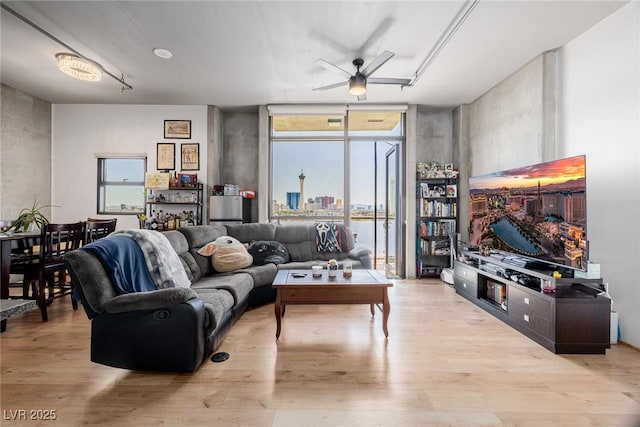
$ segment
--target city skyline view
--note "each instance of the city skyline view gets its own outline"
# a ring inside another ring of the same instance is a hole
[[[470,243],[474,245],[484,245],[574,268],[585,269],[588,256],[586,221],[586,184],[584,155],[471,178],[469,205],[470,221],[469,225]]]
[[[299,174],[304,173],[304,200],[328,196],[344,204],[344,141],[278,141],[273,143],[272,168],[273,193],[271,200],[279,205],[287,205],[287,193],[300,192]],[[372,207],[374,203],[374,174],[375,164],[374,141],[358,141],[350,145],[351,162],[349,169],[351,187],[350,198],[350,205],[356,207]],[[378,171],[377,206],[384,206],[385,190],[385,153],[392,145],[388,143],[377,142],[377,165]]]

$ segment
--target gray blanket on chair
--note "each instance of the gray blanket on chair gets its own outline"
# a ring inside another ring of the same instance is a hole
[[[117,231],[112,234],[124,234],[130,236],[140,246],[149,272],[158,289],[177,287],[189,288],[191,284],[180,259],[168,240],[162,233],[151,230],[145,230],[129,229]]]

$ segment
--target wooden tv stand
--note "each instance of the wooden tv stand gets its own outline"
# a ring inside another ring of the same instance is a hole
[[[489,256],[482,256],[475,252],[463,252],[454,265],[454,284],[456,292],[554,353],[561,354],[604,354],[606,349],[610,347],[610,298],[603,293],[595,295],[600,289],[601,279],[586,279],[570,278],[554,279],[550,272],[542,272],[526,269],[504,261],[507,254],[497,252]],[[552,280],[557,288],[553,293],[542,292],[538,284],[541,279]],[[587,288],[579,289],[584,284]],[[590,289],[596,292],[587,293]]]

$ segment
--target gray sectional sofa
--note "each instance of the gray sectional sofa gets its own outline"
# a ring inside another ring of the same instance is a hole
[[[98,258],[91,251],[81,250],[73,251],[65,256],[65,262],[78,296],[92,324],[91,343],[91,360],[105,365],[134,370],[174,371],[191,372],[207,359],[221,343],[233,323],[249,308],[260,306],[274,301],[275,293],[271,285],[279,269],[305,269],[333,258],[341,264],[348,260],[357,268],[371,268],[371,251],[356,245],[351,232],[347,233],[350,251],[346,252],[318,252],[316,245],[316,231],[313,223],[294,223],[282,225],[250,223],[233,225],[209,225],[186,227],[164,233],[178,256],[191,283],[190,288],[171,288],[137,293],[117,294],[108,272]],[[281,242],[286,248],[290,257],[288,263],[257,265],[222,274],[214,270],[210,259],[199,254],[198,249],[224,235],[231,236],[244,243],[260,240]]]

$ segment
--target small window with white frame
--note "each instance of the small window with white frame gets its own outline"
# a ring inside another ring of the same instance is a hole
[[[144,180],[146,169],[146,157],[98,157],[98,165],[97,214],[136,215],[145,212],[145,195]]]

